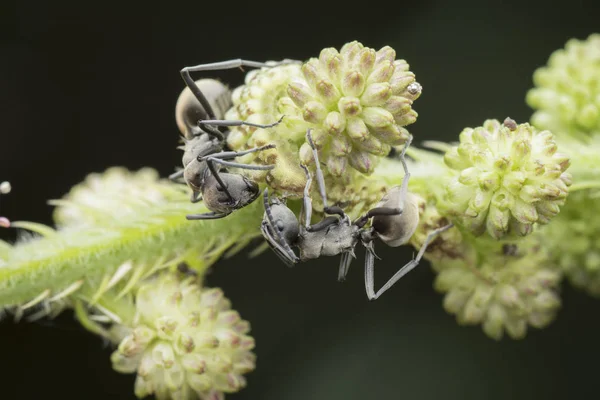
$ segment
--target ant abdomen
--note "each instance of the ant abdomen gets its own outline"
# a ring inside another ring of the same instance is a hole
[[[372,220],[372,226],[380,239],[386,244],[391,247],[397,247],[407,243],[410,239],[416,230],[419,222],[419,198],[408,191],[405,195],[404,203],[402,209],[402,213],[395,215],[384,215],[374,216]],[[389,190],[376,207],[394,208],[401,204],[401,187],[396,187]]]
[[[203,201],[207,208],[214,212],[228,214],[235,210],[253,202],[259,195],[259,189],[258,184],[242,175],[229,173],[220,172],[219,177],[223,182],[231,195],[230,198],[212,173],[207,172],[203,180],[202,193]],[[235,204],[232,204],[231,198],[235,199]]]
[[[198,125],[198,121],[203,120],[212,119],[189,88],[187,86],[181,93],[176,104],[175,114],[177,126],[186,139],[190,139],[203,133]],[[195,82],[208,101],[215,115],[215,119],[222,119],[228,109],[232,107],[231,91],[226,85],[214,79],[201,79]]]

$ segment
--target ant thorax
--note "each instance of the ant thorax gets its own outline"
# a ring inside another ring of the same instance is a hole
[[[221,144],[217,139],[206,134],[204,134],[185,141],[184,154],[182,158],[182,162],[184,167],[183,176],[185,181],[189,187],[195,191],[200,191],[205,176],[208,170],[208,166],[206,162],[197,160],[199,157],[216,153],[221,150]]]
[[[360,229],[348,219],[346,218],[338,220],[340,222],[329,225],[326,229],[310,231],[306,229],[301,229],[298,241],[300,253],[300,259],[303,261],[319,258],[321,256],[335,256],[347,252],[352,252],[356,245],[360,236]]]
[[[188,140],[184,139],[185,143],[183,147],[184,153],[182,157],[182,165],[185,167],[191,162],[199,157],[216,153],[222,150],[222,145],[218,139],[207,134],[203,134]]]

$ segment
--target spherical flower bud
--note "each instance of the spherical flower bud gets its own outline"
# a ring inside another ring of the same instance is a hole
[[[558,135],[569,135],[580,139],[584,139],[600,133],[600,34],[592,34],[585,40],[572,39],[567,42],[565,48],[555,51],[550,57],[547,65],[536,70],[533,77],[535,87],[528,92],[526,99],[529,106],[536,110],[531,119],[532,124],[541,129],[548,129]]]
[[[249,324],[240,318],[238,313],[230,309],[230,303],[219,289],[202,288],[191,278],[185,279],[174,273],[167,272],[141,285],[137,292],[135,317],[129,327],[118,326],[112,331],[126,333],[111,358],[114,370],[124,373],[138,372],[135,384],[135,394],[141,398],[152,394],[160,399],[183,398],[222,399],[224,393],[237,392],[246,385],[244,374],[254,369],[256,356],[251,352],[255,342],[248,334]]]
[[[513,339],[520,339],[525,337],[528,327],[543,328],[553,320],[561,304],[558,291],[561,278],[561,272],[552,267],[552,263],[544,249],[533,242],[503,243],[487,238],[479,238],[478,251],[467,243],[454,249],[463,253],[456,257],[440,257],[431,259],[434,269],[439,272],[434,283],[435,290],[445,293],[443,304],[447,312],[455,315],[459,325],[474,325],[481,324],[485,334],[498,341],[505,333]]]
[[[412,104],[421,94],[421,86],[415,82],[415,75],[409,71],[407,61],[395,59],[395,51],[388,46],[376,51],[355,41],[344,45],[339,51],[333,48],[323,49],[318,58],[312,58],[303,64],[286,64],[254,71],[248,75],[245,86],[234,91],[233,100],[234,106],[226,115],[226,119],[247,120],[255,115],[263,123],[272,123],[283,117],[281,124],[268,129],[268,139],[277,145],[276,156],[270,159],[277,166],[269,172],[244,172],[255,178],[264,178],[270,187],[289,196],[302,196],[306,179],[303,171],[299,166],[300,162],[308,164],[315,163],[306,146],[306,132],[310,127],[325,175],[340,183],[354,178],[356,172],[368,175],[373,172],[380,158],[388,154],[392,145],[402,145],[409,137],[408,131],[403,127],[416,122],[417,113],[412,108]],[[235,150],[244,150],[258,145],[257,135],[265,130],[242,126],[233,128],[228,138],[228,146]],[[267,164],[264,154],[260,152],[249,156],[244,162]],[[330,193],[332,203],[343,201]]]
[[[508,234],[523,235],[531,233],[534,223],[547,224],[559,211],[559,207],[565,203],[571,181],[570,175],[565,172],[570,162],[569,157],[557,152],[557,146],[550,131],[538,131],[528,124],[517,125],[514,120],[506,119],[503,124],[495,120],[487,120],[481,127],[464,129],[460,136],[460,144],[446,152],[444,159],[446,165],[457,173],[445,186],[446,195],[442,204],[444,214],[476,235],[480,235],[486,231],[494,238],[499,239]]]

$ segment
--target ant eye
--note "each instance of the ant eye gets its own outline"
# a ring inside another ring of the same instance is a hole
[[[284,227],[283,221],[279,220],[276,222],[277,228],[279,231],[283,231]]]

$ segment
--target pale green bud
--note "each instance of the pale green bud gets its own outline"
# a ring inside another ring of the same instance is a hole
[[[365,121],[366,125],[376,129],[379,128],[384,128],[394,123],[394,118],[392,114],[386,110],[381,108],[375,107],[365,107],[362,113],[362,117]]]
[[[347,167],[348,162],[348,158],[344,156],[337,156],[331,155],[327,160],[326,164],[330,174],[336,177],[341,177],[345,171]]]
[[[308,102],[313,100],[313,94],[308,86],[300,82],[295,81],[290,83],[287,89],[287,93],[296,105],[297,107],[301,108]]]
[[[343,95],[346,97],[358,97],[364,92],[366,82],[364,76],[360,72],[351,70],[347,72],[342,79],[342,83],[341,87]]]
[[[314,101],[310,101],[305,103],[303,109],[303,116],[304,120],[311,123],[318,124],[324,121],[328,114],[327,108],[320,102]]]
[[[357,170],[363,173],[371,173],[375,166],[375,164],[372,159],[370,154],[364,151],[354,149],[350,154],[348,158],[350,165]]]
[[[346,122],[343,116],[338,112],[333,111],[328,113],[323,124],[325,130],[329,135],[334,136],[340,137],[344,139],[348,138],[344,135],[340,134],[345,130]]]
[[[362,107],[358,98],[354,97],[342,97],[338,103],[338,108],[340,113],[347,118],[358,117],[362,112]]]
[[[361,103],[365,106],[373,107],[374,106],[380,106],[385,104],[392,94],[390,85],[387,81],[382,83],[375,83],[368,86],[365,91],[361,97]]]

